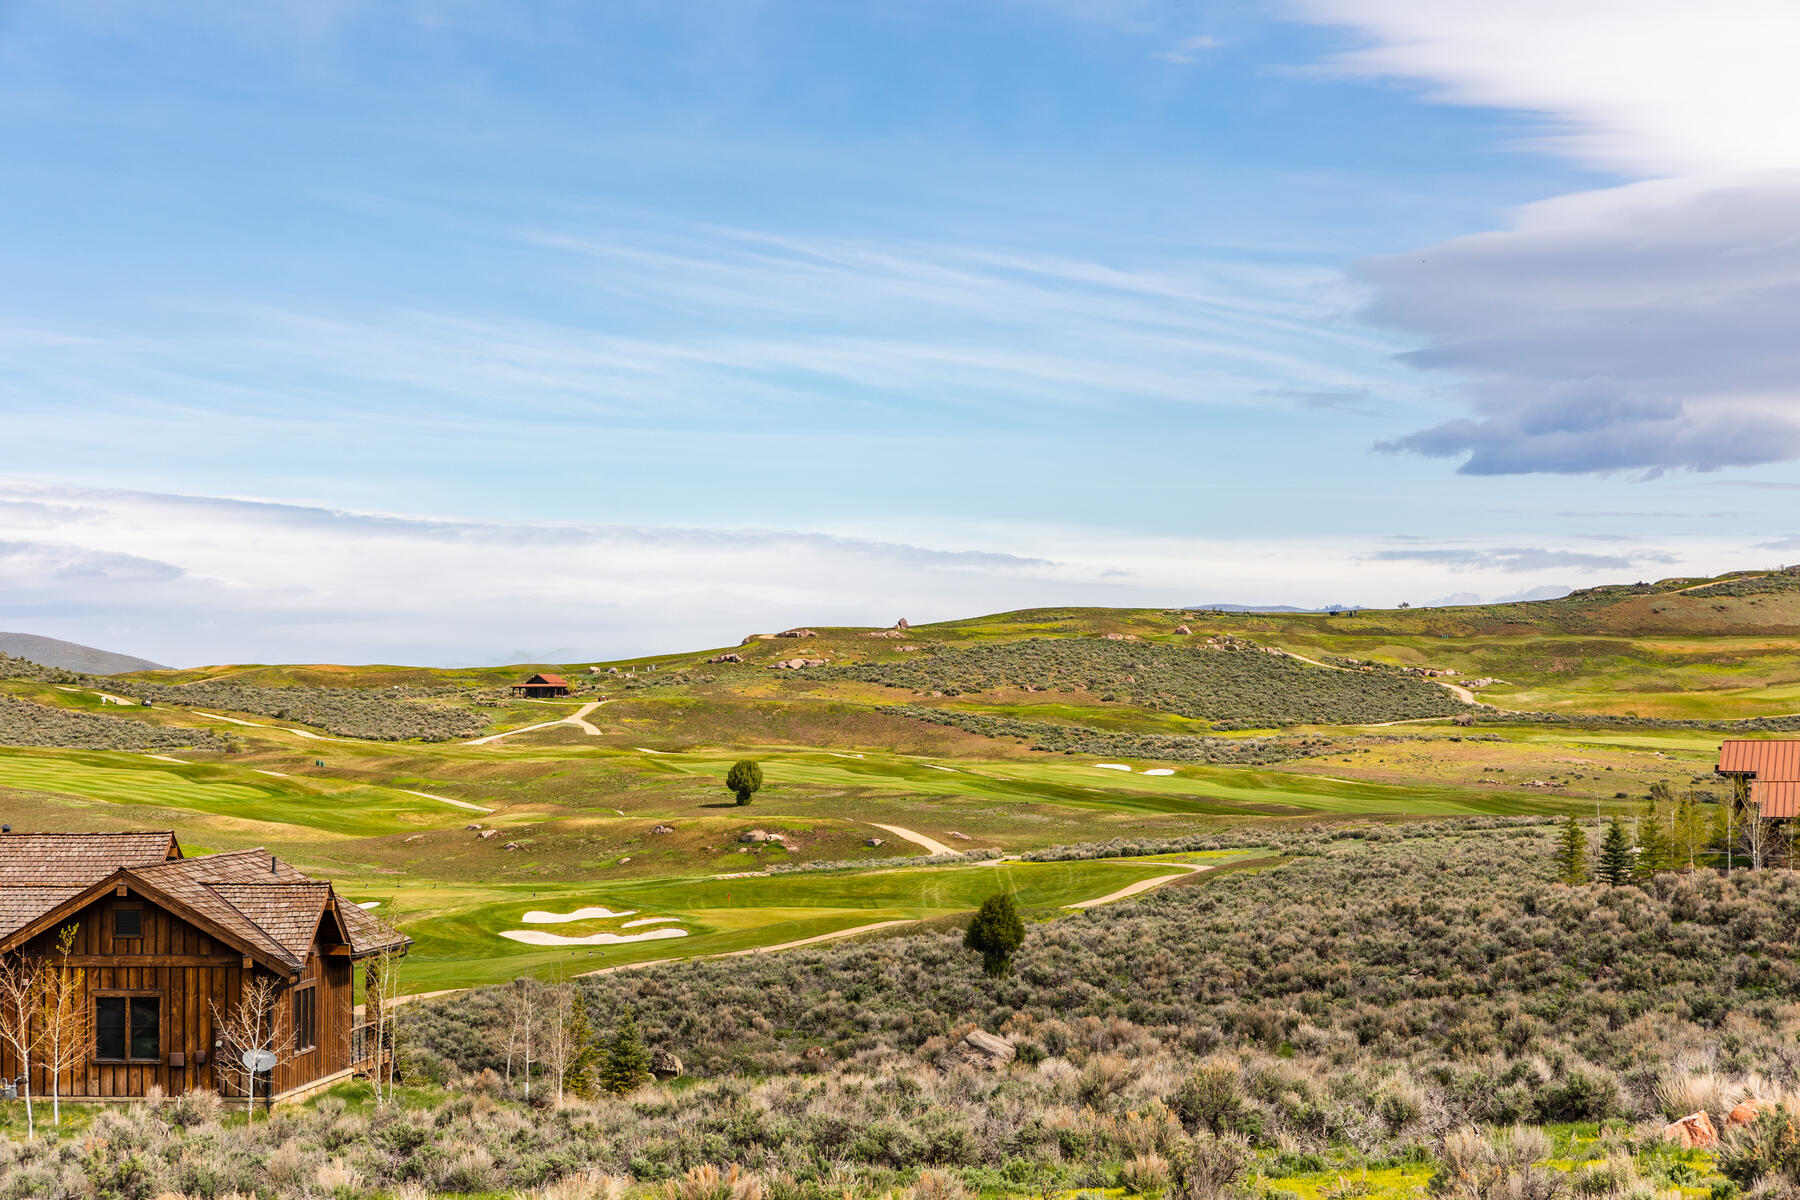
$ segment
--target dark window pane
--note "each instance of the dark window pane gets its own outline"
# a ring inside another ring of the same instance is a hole
[[[157,997],[132,997],[130,1001],[130,1016],[131,1058],[143,1060],[160,1060],[160,1003]]]
[[[142,910],[134,908],[122,908],[115,910],[115,936],[122,938],[136,938],[142,935]]]
[[[126,1058],[126,999],[122,997],[97,997],[96,1002],[96,1058],[117,1060]]]

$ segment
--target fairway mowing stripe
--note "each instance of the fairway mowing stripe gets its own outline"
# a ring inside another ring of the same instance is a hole
[[[485,807],[469,802],[409,789],[393,789],[404,793],[452,805],[460,808],[479,813],[486,814],[493,812],[492,808]]]

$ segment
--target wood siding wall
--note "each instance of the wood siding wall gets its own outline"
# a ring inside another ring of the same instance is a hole
[[[68,964],[84,970],[85,1007],[91,1024],[96,995],[114,991],[159,996],[161,1028],[160,1061],[152,1063],[106,1063],[96,1061],[92,1029],[80,1065],[62,1072],[59,1091],[66,1098],[136,1097],[155,1084],[169,1094],[219,1087],[214,1070],[214,1010],[233,1012],[251,973],[270,974],[261,965],[246,969],[242,953],[150,900],[136,895],[102,897],[62,924],[76,923],[77,933]],[[349,1065],[353,973],[349,958],[325,955],[317,942],[300,983],[313,982],[317,989],[318,1047],[277,1066],[273,1091],[277,1095],[343,1069]],[[114,909],[134,906],[142,911],[142,937],[135,939],[114,939]],[[51,929],[28,942],[22,953],[53,957],[58,933]],[[49,1096],[52,1084],[42,1063],[34,1061],[31,1086],[34,1096]],[[11,1080],[21,1069],[9,1049],[0,1048],[0,1076]],[[277,1013],[280,1029],[292,1028],[291,989],[282,994]],[[170,1065],[174,1055],[182,1056],[182,1066]]]

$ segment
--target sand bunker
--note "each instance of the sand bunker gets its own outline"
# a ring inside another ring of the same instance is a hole
[[[568,913],[557,913],[541,911],[532,911],[525,913],[521,920],[528,924],[554,924],[593,919],[619,917],[633,915],[636,910],[614,911],[604,907],[590,906],[580,908]]]
[[[379,907],[381,902],[377,901],[372,901],[368,902],[359,902],[357,907],[367,910]]]
[[[1175,774],[1174,769],[1160,768],[1147,769],[1141,773],[1149,776],[1171,776]]]
[[[624,922],[621,928],[630,928],[661,923],[680,922],[683,918],[668,916],[661,917],[650,917]]]
[[[1093,764],[1096,769],[1103,769],[1119,771],[1130,773],[1132,769],[1128,765],[1122,764],[1104,763],[1102,764]]]
[[[568,937],[540,931],[512,930],[500,932],[502,937],[535,946],[559,947],[622,944],[689,936],[687,930],[674,928],[657,928],[634,934],[600,933],[584,936]]]

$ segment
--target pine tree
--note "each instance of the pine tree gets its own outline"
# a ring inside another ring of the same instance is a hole
[[[1621,818],[1615,816],[1610,823],[1602,843],[1596,874],[1600,881],[1616,886],[1631,882],[1634,855],[1630,837]]]
[[[604,1051],[599,1071],[600,1085],[614,1095],[626,1095],[650,1080],[650,1054],[643,1040],[633,1009],[628,1004],[622,1011]]]
[[[1641,880],[1649,879],[1655,872],[1668,869],[1671,864],[1671,855],[1664,808],[1653,791],[1652,797],[1647,801],[1636,825],[1637,856],[1632,870],[1635,877]]]
[[[1566,818],[1555,859],[1561,881],[1572,886],[1587,883],[1589,878],[1587,838],[1576,817],[1571,815]]]
[[[598,1086],[597,1076],[601,1062],[601,1048],[595,1036],[585,1002],[578,990],[572,1002],[566,1035],[570,1042],[571,1050],[565,1084],[569,1091],[578,1097],[588,1100],[596,1094]]]

